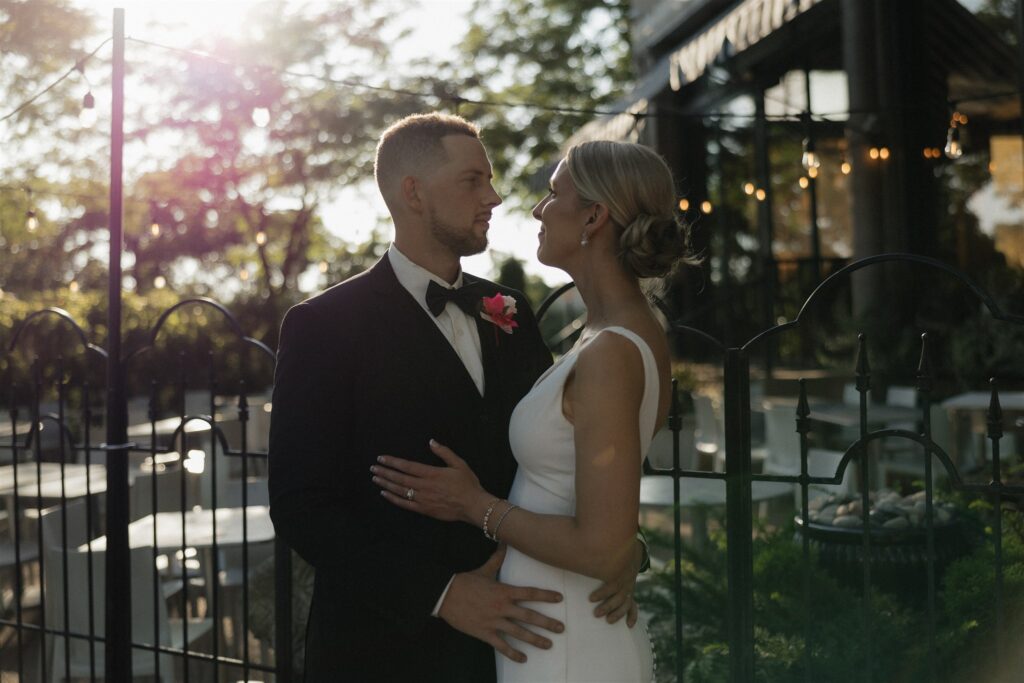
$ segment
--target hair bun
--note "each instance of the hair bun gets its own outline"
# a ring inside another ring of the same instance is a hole
[[[662,216],[654,216],[647,214],[638,214],[629,225],[625,227],[619,239],[618,256],[622,264],[635,276],[639,278],[662,277],[669,273],[677,261],[687,253],[686,232],[674,215]]]

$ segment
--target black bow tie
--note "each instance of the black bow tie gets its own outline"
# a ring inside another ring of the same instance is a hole
[[[458,288],[446,288],[431,280],[428,285],[426,296],[426,301],[429,311],[435,316],[439,316],[449,301],[453,302],[468,315],[475,316],[480,309],[480,302],[483,295],[479,283],[470,283]]]

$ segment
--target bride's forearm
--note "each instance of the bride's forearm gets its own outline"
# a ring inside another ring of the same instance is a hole
[[[622,539],[604,529],[589,529],[574,516],[541,514],[518,508],[510,509],[510,502],[483,495],[472,507],[476,525],[481,528],[483,517],[488,516],[488,533],[496,536],[498,540],[541,562],[601,580],[606,581],[618,576],[632,563],[635,544],[635,534],[622,534]]]

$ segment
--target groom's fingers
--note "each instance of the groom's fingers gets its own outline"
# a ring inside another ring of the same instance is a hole
[[[510,620],[506,620],[504,625],[500,629],[509,636],[513,637],[520,641],[528,643],[540,649],[549,649],[552,645],[551,641],[537,634]]]
[[[636,624],[638,620],[638,606],[635,600],[632,600],[630,606],[627,617],[627,626],[632,629]]]
[[[496,650],[507,658],[513,661],[521,663],[527,661],[526,655],[510,646],[505,640],[498,635],[495,635],[485,640]]]
[[[561,622],[528,608],[520,607],[509,615],[517,621],[539,627],[554,633],[560,633],[565,629]]]
[[[557,603],[562,601],[562,595],[558,592],[549,590],[529,587],[509,587],[511,599],[516,602],[542,602]]]

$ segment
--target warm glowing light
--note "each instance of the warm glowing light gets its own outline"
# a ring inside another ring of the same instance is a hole
[[[79,114],[79,121],[82,126],[86,128],[91,128],[96,123],[97,117],[97,113],[95,107],[95,99],[91,92],[87,92],[83,99],[82,108]]]
[[[250,274],[247,268],[242,268],[239,274],[240,279],[244,282],[249,281]]]
[[[762,188],[758,188],[755,193],[755,196],[758,201],[764,201],[767,195],[766,191]]]
[[[150,232],[153,238],[159,237],[160,233],[160,224],[154,221],[150,227]]]
[[[158,275],[154,280],[154,287],[157,289],[161,289],[165,287],[167,283],[166,279],[163,275]]]
[[[30,210],[26,214],[26,222],[25,226],[27,231],[33,232],[37,229],[39,224],[38,220],[34,211]]]
[[[871,147],[869,150],[869,157],[873,160],[877,160],[880,155],[879,149],[875,147]]]
[[[799,187],[806,190],[809,186],[809,181],[807,177],[801,176],[798,180]]]
[[[325,274],[327,273],[328,269],[328,263],[325,261],[321,261],[319,265],[319,269],[320,273]]]
[[[258,107],[253,109],[251,117],[254,125],[260,128],[266,127],[270,121],[270,113],[268,109],[264,107]]]
[[[994,174],[996,170],[996,165],[994,161],[990,161],[988,165],[988,170],[990,174]]]
[[[690,207],[690,202],[685,198],[680,199],[678,204],[680,211],[688,211]]]
[[[849,161],[844,160],[841,164],[841,171],[843,175],[849,175],[852,170],[852,166]]]
[[[879,156],[882,161],[887,160],[890,156],[890,150],[886,147],[882,147],[879,151]]]
[[[701,204],[701,211],[705,214],[711,214],[713,211],[713,207],[711,202],[705,199]]]
[[[807,170],[808,177],[812,179],[817,178],[819,171],[818,167],[812,167]]]
[[[945,154],[949,159],[956,160],[963,156],[963,149],[960,142],[958,126],[952,125],[947,132],[947,140],[944,149]]]
[[[69,285],[69,289],[71,293],[77,293],[79,290],[79,285],[76,280],[72,280]]]
[[[261,246],[265,245],[267,241],[267,236],[265,232],[259,231],[256,235],[256,243]]]
[[[753,195],[755,191],[755,187],[753,183],[748,182],[743,185],[743,190],[746,195]]]
[[[803,152],[801,162],[805,170],[816,169],[821,165],[820,157],[817,154],[813,141],[808,138],[803,140]]]

